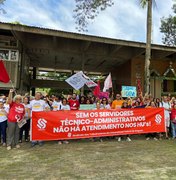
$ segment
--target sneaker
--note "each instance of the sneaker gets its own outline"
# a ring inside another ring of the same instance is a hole
[[[29,142],[28,138],[27,140],[26,138],[25,142]]]
[[[22,143],[22,140],[19,140],[19,143]]]
[[[11,146],[7,146],[7,150],[11,150]]]
[[[2,146],[5,147],[6,145],[6,143],[3,143]]]
[[[156,137],[152,138],[156,141],[158,140]]]
[[[103,142],[103,140],[104,139],[100,138],[100,142]]]
[[[122,141],[121,140],[121,137],[118,137],[118,142]]]
[[[61,145],[62,143],[62,141],[58,141],[58,144]]]
[[[44,143],[42,142],[40,142],[38,143],[40,147],[44,145]]]
[[[127,141],[129,142],[132,141],[128,136],[126,140]]]
[[[63,141],[64,144],[69,144],[69,141]]]
[[[146,139],[147,141],[151,139],[149,138],[148,136]]]
[[[89,139],[91,142],[95,142],[95,138],[91,138]]]
[[[34,146],[38,143],[31,143],[31,147],[36,147]]]
[[[15,146],[18,150],[20,147],[20,145],[18,144]]]

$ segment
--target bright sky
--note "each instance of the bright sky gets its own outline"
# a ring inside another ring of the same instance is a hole
[[[75,7],[75,0],[7,0],[3,6],[6,11],[6,14],[0,14],[0,21],[7,22],[11,22],[18,21],[23,24],[31,26],[43,27],[60,30],[72,32],[77,32],[74,18],[73,17],[73,11]],[[109,8],[105,11],[100,13],[98,17],[89,25],[87,34],[106,37],[114,38],[119,39],[136,41],[145,42],[146,26],[146,10],[139,7],[139,0],[114,0],[115,4],[114,6]],[[158,44],[162,44],[162,35],[159,30],[160,26],[160,20],[163,16],[167,18],[169,14],[172,14],[172,10],[173,0],[156,0],[156,5],[153,9],[153,43]]]

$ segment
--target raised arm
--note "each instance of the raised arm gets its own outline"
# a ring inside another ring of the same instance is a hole
[[[11,104],[13,99],[13,94],[14,90],[12,89],[10,89],[7,101],[7,104]]]

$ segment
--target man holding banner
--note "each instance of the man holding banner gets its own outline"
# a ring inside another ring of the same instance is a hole
[[[112,107],[110,108],[115,109],[121,109],[122,105],[124,101],[121,96],[120,94],[116,94],[116,101],[115,99],[112,103]]]
[[[45,101],[41,99],[42,95],[40,92],[36,92],[35,97],[35,99],[30,102],[30,107],[32,115],[32,122],[33,120],[33,112],[36,112],[49,111],[50,107],[49,109],[49,105],[46,105]],[[33,146],[37,145],[38,142],[39,146],[42,146],[43,145],[43,141],[37,141],[39,142],[35,141],[32,141],[31,147],[35,147]],[[38,122],[39,126],[41,125],[42,127],[42,122]]]
[[[68,99],[69,106],[70,104],[70,109],[73,110],[78,110],[80,105],[78,99],[77,101],[77,96],[74,92],[72,95],[72,97],[69,101]]]

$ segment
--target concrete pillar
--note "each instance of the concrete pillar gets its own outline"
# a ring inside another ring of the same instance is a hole
[[[35,67],[33,67],[33,79],[36,79],[37,72],[37,68]],[[33,87],[31,88],[32,92],[32,96],[35,96],[35,91],[36,91],[35,87]]]

